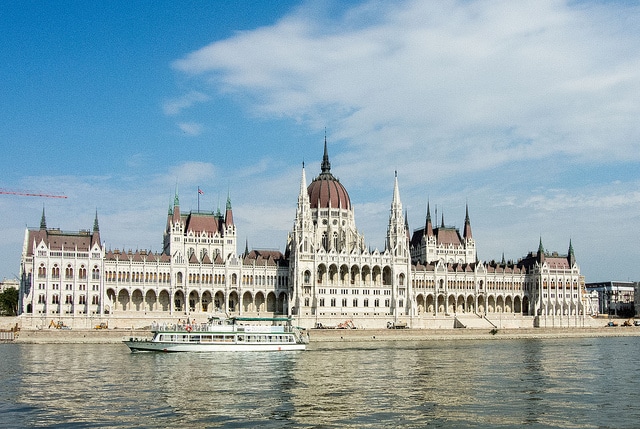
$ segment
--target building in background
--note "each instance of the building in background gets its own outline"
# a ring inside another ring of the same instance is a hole
[[[411,232],[401,203],[398,173],[393,179],[385,249],[368,249],[363,235],[358,232],[353,207],[347,190],[332,172],[325,141],[320,173],[308,185],[303,164],[293,227],[287,238],[285,253],[269,250],[237,251],[237,230],[229,197],[224,211],[181,213],[177,189],[168,212],[162,251],[107,249],[101,240],[97,212],[92,230],[69,232],[48,228],[43,209],[40,227],[26,230],[21,262],[20,299],[23,318],[33,325],[40,325],[52,318],[67,319],[67,325],[94,318],[117,320],[154,320],[183,317],[200,319],[214,314],[256,316],[290,315],[303,327],[345,325],[372,328],[407,325],[418,328],[472,327],[583,326],[591,309],[571,242],[566,255],[545,251],[541,239],[537,250],[516,261],[479,261],[467,206],[463,231],[442,222],[434,227],[428,205],[424,226]]]
[[[20,283],[17,279],[10,279],[4,278],[0,283],[0,293],[4,292],[6,289],[10,288],[19,289]]]
[[[586,288],[588,292],[594,292],[598,294],[598,300],[599,304],[598,311],[601,314],[624,317],[633,317],[635,314],[635,300],[637,283],[626,281],[605,281],[607,282],[586,283]]]

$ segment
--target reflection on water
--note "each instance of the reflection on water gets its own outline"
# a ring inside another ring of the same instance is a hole
[[[640,366],[633,360],[640,350],[638,338],[630,337],[584,339],[414,342],[312,343],[307,351],[286,353],[150,354],[131,354],[124,345],[0,345],[0,426],[7,427],[283,427],[335,428],[424,427],[561,427],[602,428],[637,427],[640,414],[636,408],[640,378]]]

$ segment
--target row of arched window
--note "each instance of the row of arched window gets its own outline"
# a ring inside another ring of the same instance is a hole
[[[74,269],[72,265],[68,264],[64,271],[65,279],[69,280],[74,279]],[[55,279],[59,279],[61,271],[59,266],[55,263],[50,270],[51,278]],[[87,278],[87,270],[83,264],[77,269],[77,278],[83,280]],[[38,268],[38,278],[42,279],[47,277],[47,269],[44,264],[40,264]],[[97,281],[100,277],[100,270],[96,264],[92,270],[92,279]]]

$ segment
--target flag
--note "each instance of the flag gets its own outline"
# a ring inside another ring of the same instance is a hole
[[[199,187],[198,190],[198,194],[203,195],[204,193]]]

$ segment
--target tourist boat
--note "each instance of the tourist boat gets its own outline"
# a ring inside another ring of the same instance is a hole
[[[292,326],[290,318],[268,318],[234,317],[226,319],[213,317],[207,323],[197,324],[152,324],[153,335],[152,339],[131,337],[123,340],[132,352],[145,351],[174,352],[250,351],[281,351],[304,350],[309,340],[308,334],[300,328]]]

